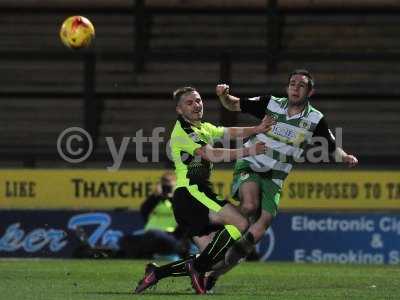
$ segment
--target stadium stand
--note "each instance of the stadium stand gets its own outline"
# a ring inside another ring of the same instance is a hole
[[[397,1],[384,1],[387,8],[375,11],[372,2],[366,2],[367,13],[353,11],[357,1],[313,1],[315,12],[308,10],[310,1],[298,1],[294,4],[279,0],[278,18],[265,9],[267,1],[249,1],[246,9],[231,1],[202,1],[195,4],[191,1],[147,1],[148,6],[142,20],[135,19],[135,9],[129,6],[130,1],[114,1],[112,9],[106,1],[88,2],[81,10],[95,23],[97,34],[94,50],[81,53],[66,51],[58,40],[58,28],[64,17],[79,12],[74,1],[62,4],[56,1],[42,2],[47,9],[41,12],[33,9],[31,1],[19,1],[18,7],[11,1],[4,1],[0,13],[0,47],[3,76],[0,91],[0,114],[2,122],[0,147],[5,159],[9,153],[29,153],[54,147],[58,133],[68,126],[86,126],[93,121],[97,129],[98,153],[105,151],[104,137],[113,136],[117,139],[127,135],[131,136],[142,127],[146,135],[155,127],[173,121],[175,111],[168,100],[174,88],[185,85],[195,85],[207,98],[206,119],[220,124],[221,110],[213,94],[215,84],[222,80],[230,82],[235,92],[241,95],[255,95],[267,92],[283,96],[288,72],[295,68],[305,67],[312,71],[317,81],[317,94],[313,103],[326,113],[333,126],[342,126],[346,148],[373,162],[375,154],[385,155],[390,162],[400,149],[399,141],[393,137],[400,124],[396,114],[400,109],[397,99],[400,91],[396,78],[400,71],[397,55],[400,45],[397,41],[400,29]],[[96,120],[88,120],[85,101],[89,67],[95,68],[94,87],[95,99],[99,103]],[[90,65],[89,57],[94,57],[95,65]],[[178,10],[171,7],[177,3],[181,4]],[[144,64],[142,69],[137,66],[141,59]],[[244,119],[233,117],[241,125]],[[139,20],[144,31],[138,31]],[[371,135],[377,141],[371,144]]]
[[[0,146],[3,150],[8,148],[10,151],[27,147],[32,151],[48,147],[54,147],[58,136],[66,127],[78,126],[82,126],[82,103],[79,99],[65,98],[60,101],[53,101],[56,99],[20,99],[10,97],[8,101],[0,101],[0,120],[1,124],[0,128],[1,142]]]

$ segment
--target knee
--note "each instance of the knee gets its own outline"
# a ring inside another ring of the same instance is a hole
[[[257,213],[258,207],[257,199],[252,198],[254,197],[249,198],[251,197],[244,199],[241,204],[241,212],[246,216],[250,216]]]

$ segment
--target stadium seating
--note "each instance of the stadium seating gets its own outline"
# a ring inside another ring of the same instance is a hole
[[[44,149],[55,148],[58,135],[67,127],[78,126],[82,127],[82,122],[83,116],[82,109],[83,103],[80,99],[66,98],[61,99],[53,98],[42,99],[40,98],[31,98],[25,99],[9,97],[7,101],[1,100],[0,103],[0,147],[3,151],[8,150],[12,152],[19,151],[29,153],[40,152],[37,150]]]
[[[262,93],[283,94],[288,74],[293,68],[306,67],[315,75],[318,90],[314,102],[332,121],[333,126],[344,126],[345,147],[366,156],[373,156],[378,151],[393,156],[400,150],[398,141],[392,138],[400,123],[394,112],[399,110],[399,104],[393,100],[400,92],[400,86],[395,82],[400,70],[393,60],[400,49],[396,38],[399,32],[399,19],[395,12],[378,13],[330,12],[289,11],[283,14],[279,55],[273,69],[261,54],[268,49],[268,22],[265,12],[254,7],[248,10],[180,11],[156,9],[148,21],[149,42],[143,71],[139,72],[135,69],[135,38],[134,17],[131,12],[115,9],[110,12],[87,8],[85,12],[96,26],[96,72],[95,85],[99,101],[103,101],[99,127],[99,147],[104,148],[104,136],[120,137],[133,134],[141,127],[147,132],[174,119],[174,108],[168,100],[174,88],[185,85],[195,85],[206,97],[206,118],[219,124],[220,108],[213,95],[215,84],[220,81],[221,53],[226,52],[232,56],[231,81],[233,92],[240,95],[256,95]],[[72,124],[83,124],[83,98],[77,98],[84,90],[84,57],[65,49],[58,40],[58,28],[62,20],[69,15],[70,11],[53,9],[39,14],[34,11],[0,13],[0,52],[9,54],[1,56],[2,69],[7,75],[2,78],[0,106],[3,123],[1,147],[47,146],[55,142],[56,133]],[[380,124],[379,143],[371,144],[369,136],[378,131],[369,124]],[[53,93],[54,97],[38,100],[34,93]],[[7,93],[20,93],[31,96],[6,97]],[[383,55],[388,54],[390,58],[378,59],[375,54]],[[124,52],[123,56],[108,54],[113,51]],[[17,120],[16,125],[8,123],[10,119]],[[238,118],[240,125],[244,122],[243,117]],[[369,101],[364,101],[360,96],[365,95]],[[357,117],[354,123],[352,118],[356,113]],[[378,98],[382,92],[385,99]],[[375,110],[378,102],[379,113]],[[39,110],[38,114],[29,114]],[[323,100],[317,98],[322,94]]]

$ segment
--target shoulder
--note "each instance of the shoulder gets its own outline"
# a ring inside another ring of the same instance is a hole
[[[185,141],[189,138],[193,139],[194,140],[196,139],[195,134],[191,128],[189,127],[183,127],[181,122],[178,119],[173,129],[172,128],[171,137],[171,144],[175,144],[178,143],[178,144]]]
[[[310,103],[309,107],[310,109],[310,113],[312,112],[316,114],[322,115],[323,117],[323,113],[317,109],[312,105]]]
[[[223,136],[225,129],[223,126],[217,126],[211,123],[205,122],[203,122],[202,125],[202,132],[204,135],[213,139],[215,138],[219,138]]]
[[[322,112],[318,110],[313,106],[310,103],[309,108],[309,112],[307,117],[314,123],[318,123],[324,116]]]
[[[284,97],[281,98],[277,97],[271,95],[270,100],[267,107],[268,109],[269,110],[275,113],[283,114],[285,113],[285,109],[287,105],[288,101],[288,99]]]
[[[270,102],[274,102],[275,103],[283,106],[287,104],[288,100],[286,97],[278,97],[271,95],[270,98]]]
[[[182,127],[179,121],[180,120],[177,120],[172,130],[171,135],[172,136],[178,136],[184,134],[185,134],[185,132]]]
[[[211,123],[207,122],[202,122],[202,123],[201,129],[203,130],[207,130],[205,131],[216,128],[217,126]]]

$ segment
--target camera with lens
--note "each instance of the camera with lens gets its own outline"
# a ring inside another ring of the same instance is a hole
[[[162,193],[163,195],[167,195],[171,193],[172,193],[173,189],[172,185],[166,184],[162,184],[161,189],[162,189]]]

